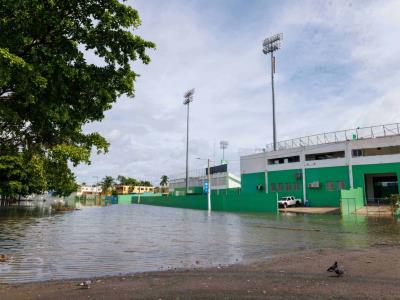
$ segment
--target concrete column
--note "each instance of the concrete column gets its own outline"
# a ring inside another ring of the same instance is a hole
[[[267,155],[264,151],[264,159],[265,175],[265,192],[267,193],[269,192],[268,175],[268,170],[266,169],[268,169],[267,165],[268,165]]]
[[[354,187],[353,175],[352,164],[352,150],[349,142],[346,142],[346,149],[345,153],[348,166],[349,178],[350,189]]]
[[[304,152],[301,152],[300,157],[301,162],[302,166],[302,175],[303,193],[303,203],[305,203],[307,198],[306,187],[306,180],[305,163],[305,156]]]
[[[306,176],[304,164],[303,163],[302,171],[302,175],[303,191],[303,202],[304,204],[307,198],[306,193]]]

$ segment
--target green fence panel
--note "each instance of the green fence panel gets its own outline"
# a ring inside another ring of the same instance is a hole
[[[261,194],[246,194],[228,193],[226,194],[214,195],[212,198],[212,210],[215,211],[243,212],[270,212],[277,213],[278,209],[277,202],[277,193]]]
[[[212,191],[211,202],[212,211],[246,212],[269,212],[278,213],[277,195],[276,193],[250,194],[242,194],[239,189],[228,189],[226,190],[222,190]],[[131,199],[131,203],[171,207],[207,210],[208,208],[208,200],[207,195],[191,195],[179,196],[171,195],[160,197],[139,197],[135,195]]]
[[[189,195],[187,196],[167,196],[161,197],[157,196],[151,197],[134,197],[132,203],[160,206],[173,207],[181,208],[198,209],[207,209],[207,195]]]
[[[105,205],[118,204],[118,197],[114,195],[110,196],[105,196]]]
[[[365,206],[364,201],[363,189],[361,188],[352,188],[354,189],[342,190],[341,189],[341,193],[340,206],[342,215],[348,215],[354,213],[359,209]]]
[[[131,204],[131,201],[132,195],[128,194],[126,195],[120,195],[116,196],[118,197],[118,204]]]

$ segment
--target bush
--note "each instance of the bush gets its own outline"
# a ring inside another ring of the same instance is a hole
[[[394,194],[396,195],[391,195],[390,201],[391,199],[391,205],[393,214],[398,214],[398,213],[400,206],[400,194]]]

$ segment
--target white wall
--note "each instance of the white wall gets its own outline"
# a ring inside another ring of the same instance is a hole
[[[244,156],[240,157],[240,164],[241,174],[245,174],[261,172],[265,172],[266,168],[266,153],[262,153]]]
[[[306,168],[332,167],[339,166],[355,165],[366,164],[372,164],[395,163],[400,162],[400,154],[362,157],[352,157],[352,150],[356,149],[386,147],[391,146],[396,146],[400,145],[400,136],[389,136],[370,139],[351,140],[342,142],[307,146],[308,147],[281,150],[249,155],[241,157],[241,174],[256,173],[256,172],[273,171]],[[335,152],[338,151],[345,151],[345,158],[339,158],[310,161],[305,161],[305,156],[309,154],[314,154],[328,152]],[[267,160],[285,157],[296,156],[300,156],[300,162],[279,164],[267,164]]]

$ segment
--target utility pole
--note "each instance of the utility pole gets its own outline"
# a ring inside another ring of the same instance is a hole
[[[211,210],[211,182],[210,165],[210,160],[209,158],[207,159],[208,165],[208,194],[207,192],[208,200],[208,211],[210,214]]]
[[[186,172],[185,189],[187,195],[188,193],[189,184],[188,182],[189,169],[188,162],[189,142],[189,105],[193,100],[194,89],[191,89],[184,94],[184,100],[183,104],[186,105],[187,105],[187,130],[186,149]]]
[[[211,175],[210,162],[210,158],[205,159],[203,158],[197,158],[195,159],[202,160],[207,160],[207,175],[208,187],[207,191],[208,209],[209,214],[211,211]]]
[[[273,143],[274,151],[278,150],[277,149],[277,143],[276,126],[275,103],[274,82],[275,64],[275,60],[274,51],[280,49],[281,45],[281,41],[283,38],[283,34],[281,33],[265,39],[263,42],[263,53],[267,55],[269,53],[271,53],[271,78],[272,98],[272,102],[273,124]]]

